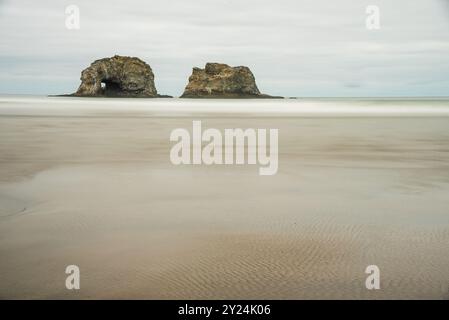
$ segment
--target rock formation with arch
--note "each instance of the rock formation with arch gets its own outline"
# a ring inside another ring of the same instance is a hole
[[[139,58],[116,55],[110,58],[105,58],[94,61],[90,66],[82,71],[80,80],[81,84],[76,92],[73,96],[102,97],[157,97],[159,96],[155,87],[154,80],[154,75],[150,66]]]

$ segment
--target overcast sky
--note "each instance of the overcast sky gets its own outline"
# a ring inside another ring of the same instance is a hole
[[[155,82],[159,93],[178,96],[182,93],[193,66],[203,67],[206,62],[219,62],[250,67],[256,78],[259,89],[264,93],[287,96],[449,96],[449,0],[279,0],[275,1],[253,0],[149,0],[103,1],[81,0],[0,0],[0,93],[58,94],[75,92],[79,84],[80,72],[96,59],[116,54],[136,56],[150,64],[155,74]],[[80,30],[68,30],[65,25],[65,7],[75,3],[80,9]],[[380,9],[380,30],[368,30],[365,26],[367,5],[377,5]]]

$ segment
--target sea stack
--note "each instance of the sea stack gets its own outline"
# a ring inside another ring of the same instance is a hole
[[[76,92],[73,96],[98,97],[144,97],[153,98],[159,96],[155,87],[154,80],[154,75],[150,66],[139,58],[116,55],[110,58],[105,58],[94,61],[90,66],[82,71],[80,80],[81,84]]]
[[[181,98],[280,98],[270,96],[265,94],[261,94],[256,84],[254,76],[249,68],[245,66],[232,67],[228,65],[219,63],[207,63],[204,69],[194,67],[191,75],[189,81]]]

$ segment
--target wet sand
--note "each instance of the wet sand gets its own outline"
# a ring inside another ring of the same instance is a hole
[[[36,100],[0,100],[0,298],[58,298],[243,299],[403,299],[449,299],[449,102],[438,102],[437,109],[425,114],[427,102],[408,102],[412,107],[418,103],[419,112],[408,114],[381,112],[372,105],[371,113],[357,112],[357,103],[340,101],[333,104],[353,106],[342,113],[290,112],[302,101],[288,102],[287,112],[275,113],[271,110],[233,112],[194,110],[178,105],[176,110],[146,107],[148,100],[136,102],[137,108],[124,108],[130,101],[91,100],[70,106],[64,100],[40,98]],[[279,170],[275,176],[258,176],[258,165],[228,166],[173,166],[169,161],[170,131],[177,127],[191,128],[193,120],[202,120],[203,126],[215,128],[279,128]],[[71,292],[65,288],[65,267],[72,264],[79,265],[81,272],[81,290]],[[381,272],[381,290],[365,289],[365,267],[378,264]]]

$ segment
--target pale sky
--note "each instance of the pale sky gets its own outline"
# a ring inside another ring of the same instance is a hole
[[[155,74],[156,87],[160,94],[181,95],[194,66],[203,67],[206,62],[222,62],[233,66],[245,65],[251,68],[261,91],[269,94],[287,96],[449,96],[449,0],[279,0],[275,1],[253,0],[142,0],[112,1],[72,0],[0,0],[0,93],[23,94],[54,94],[75,92],[79,84],[80,72],[96,59],[116,55],[137,56],[150,64]],[[66,16],[65,7],[72,4],[80,8],[80,30],[68,30],[65,25]],[[367,5],[377,5],[380,9],[380,30],[367,30],[365,26]]]

